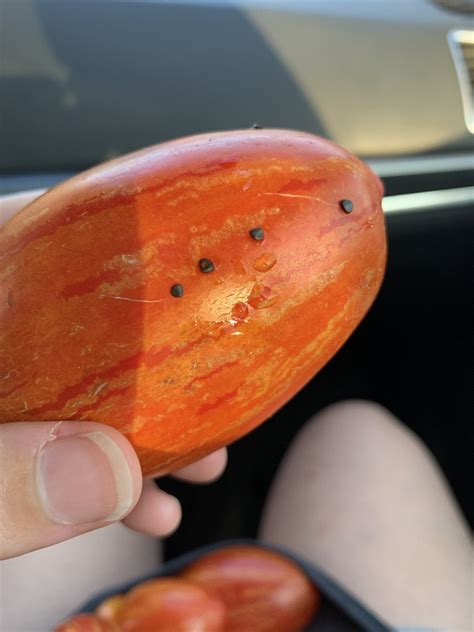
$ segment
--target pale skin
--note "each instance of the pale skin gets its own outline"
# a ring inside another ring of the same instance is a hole
[[[152,480],[143,480],[138,459],[132,446],[119,432],[110,427],[91,422],[46,422],[16,423],[12,419],[12,423],[0,425],[0,548],[0,559],[7,559],[59,543],[79,535],[121,520],[125,525],[139,532],[157,537],[168,535],[178,527],[181,517],[181,508],[178,500],[158,488]],[[226,465],[227,453],[224,448],[174,473],[174,477],[194,483],[208,483],[219,477]],[[43,189],[0,197],[0,226],[41,194]],[[88,471],[93,469],[102,474],[85,484]],[[43,478],[48,475],[48,490],[38,481],[38,470]],[[97,485],[98,478],[102,481],[102,486]]]
[[[389,624],[396,627],[425,628],[454,632],[468,632],[473,629],[474,560],[472,535],[443,474],[424,444],[386,409],[372,402],[348,401],[328,407],[307,423],[293,441],[281,464],[266,503],[260,530],[262,540],[288,548],[323,569]]]

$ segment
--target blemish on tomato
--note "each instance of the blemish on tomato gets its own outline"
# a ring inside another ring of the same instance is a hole
[[[272,253],[264,253],[254,261],[253,265],[254,269],[260,272],[265,272],[273,268],[277,261],[276,256]]]
[[[95,397],[107,386],[108,382],[103,382],[101,383],[100,383],[96,386],[95,387],[92,392],[92,397]]]
[[[247,302],[256,309],[262,309],[271,306],[277,300],[278,296],[272,289],[260,283],[256,283],[253,288],[250,294]]]
[[[245,303],[241,302],[237,302],[234,306],[232,310],[232,318],[238,321],[242,321],[246,319],[247,318],[249,313],[249,309],[247,305]]]

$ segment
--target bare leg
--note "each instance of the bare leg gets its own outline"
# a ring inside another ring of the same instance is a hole
[[[54,546],[0,562],[0,632],[49,632],[65,617],[70,614],[96,593],[133,580],[140,576],[155,572],[160,564],[160,545],[157,539],[134,532],[119,523],[77,537]]]
[[[267,502],[261,527],[261,537],[268,542],[288,547],[325,570],[386,621],[395,626],[432,627],[453,630],[471,630],[473,566],[471,534],[439,469],[426,449],[417,438],[383,407],[367,402],[355,401],[332,405],[307,424],[294,441],[283,461]]]

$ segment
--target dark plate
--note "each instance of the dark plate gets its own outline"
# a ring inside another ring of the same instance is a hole
[[[344,631],[390,632],[391,628],[380,620],[372,613],[358,603],[356,599],[332,580],[323,572],[297,556],[282,548],[271,546],[249,539],[230,540],[199,548],[163,564],[155,574],[137,578],[134,582],[123,585],[116,586],[93,597],[78,610],[78,612],[93,612],[102,601],[115,594],[126,592],[136,585],[149,579],[173,575],[180,572],[188,565],[205,554],[224,547],[237,544],[251,545],[279,552],[295,562],[311,579],[321,592],[322,598],[321,607],[313,622],[307,627],[306,632]]]

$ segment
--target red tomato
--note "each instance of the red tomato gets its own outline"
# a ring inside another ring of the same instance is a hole
[[[368,310],[382,281],[386,252],[381,183],[367,166],[338,146],[309,134],[285,130],[251,130],[193,136],[147,149],[94,168],[47,192],[0,229],[0,421],[89,420],[106,423],[122,431],[133,442],[145,474],[162,474],[185,465],[237,439],[271,416],[314,376],[340,348]]]
[[[202,588],[182,579],[172,578],[164,578],[144,582],[133,589],[125,596],[121,605],[116,612],[114,620],[118,625],[121,632],[223,632],[223,627],[225,612],[225,607],[217,598],[205,592]]]
[[[246,546],[233,546],[210,553],[192,564],[182,573],[182,577],[195,583],[223,601],[227,609],[225,632],[301,632],[315,615],[320,605],[320,595],[316,588],[295,563],[276,553],[256,547]]]

